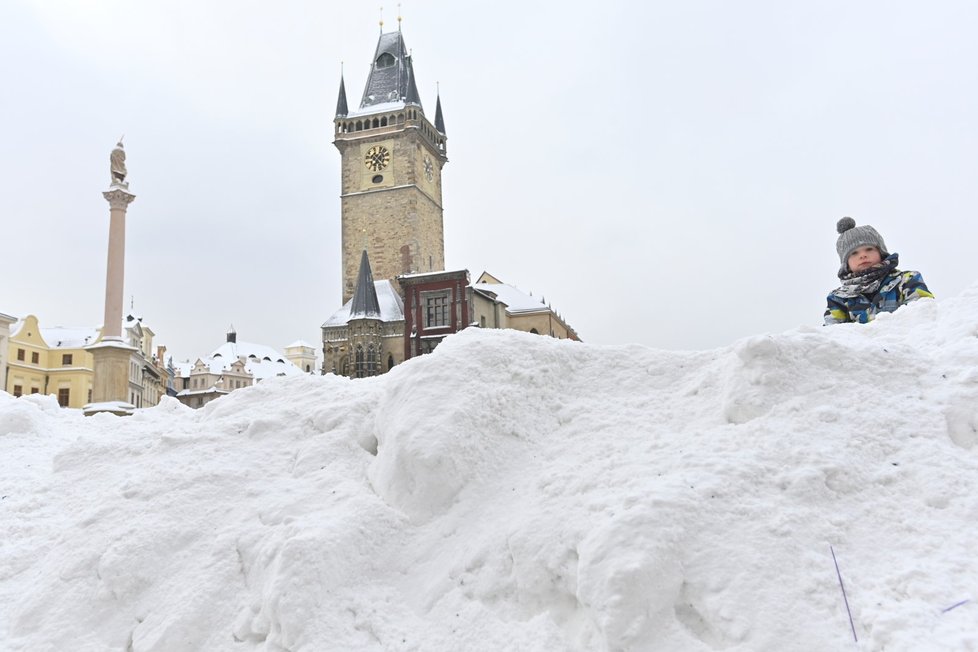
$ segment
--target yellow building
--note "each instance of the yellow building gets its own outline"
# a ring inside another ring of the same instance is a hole
[[[100,341],[100,329],[93,327],[68,328],[64,327],[40,328],[36,315],[30,315],[14,325],[7,345],[8,361],[5,390],[15,396],[40,393],[54,395],[62,407],[81,408],[92,401],[93,373],[93,356],[85,347]],[[129,400],[135,407],[149,407],[158,403],[166,385],[166,371],[152,353],[152,331],[141,323],[141,318],[128,315],[123,325],[126,341],[134,350],[130,360],[129,383]]]
[[[473,324],[483,328],[505,328],[538,334],[548,335],[560,339],[580,340],[576,332],[564,319],[542,300],[525,293],[513,286],[504,283],[487,272],[483,273],[472,287],[470,303]]]
[[[60,405],[65,407],[80,408],[91,400],[93,369],[92,355],[84,347],[95,342],[100,334],[96,328],[39,328],[37,316],[29,315],[13,326],[8,345],[8,365],[6,391],[16,396],[40,393],[56,396]]]

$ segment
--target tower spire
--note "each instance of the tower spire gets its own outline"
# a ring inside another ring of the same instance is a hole
[[[336,108],[336,118],[345,117],[348,113],[348,107],[345,86],[343,71],[343,64],[341,61],[341,79]]]
[[[350,310],[350,318],[360,318],[368,316],[379,316],[381,312],[368,257],[367,251],[363,250],[354,293]]]
[[[435,128],[442,134],[446,136],[446,133],[443,115],[440,99],[440,83],[438,86],[438,93],[436,103],[436,107],[434,123]]]

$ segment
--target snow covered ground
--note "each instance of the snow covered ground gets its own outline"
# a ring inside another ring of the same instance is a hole
[[[48,651],[335,650],[501,651],[622,650],[978,650],[978,284],[958,298],[919,302],[866,326],[806,327],[780,334],[760,335],[714,351],[670,352],[635,346],[599,347],[518,333],[472,329],[446,341],[435,353],[365,381],[305,376],[271,379],[193,411],[171,400],[125,419],[63,410],[49,397],[0,398],[0,650]],[[830,547],[835,550],[859,642],[854,642]]]

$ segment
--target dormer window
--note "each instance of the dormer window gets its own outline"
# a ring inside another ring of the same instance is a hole
[[[395,65],[396,61],[393,55],[389,53],[383,53],[376,61],[376,66],[378,69],[382,69],[390,67]]]

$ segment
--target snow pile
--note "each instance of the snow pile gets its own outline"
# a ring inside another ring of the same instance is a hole
[[[59,410],[51,397],[0,398],[0,649],[40,651],[327,650],[833,650],[978,649],[978,564],[973,543],[978,504],[978,296],[977,286],[957,299],[918,302],[871,324],[813,328],[753,337],[713,352],[666,352],[635,346],[599,347],[512,332],[470,329],[384,376],[360,381],[304,375],[267,381],[192,411],[173,401],[124,419]],[[829,546],[838,558],[859,643],[854,641]]]

